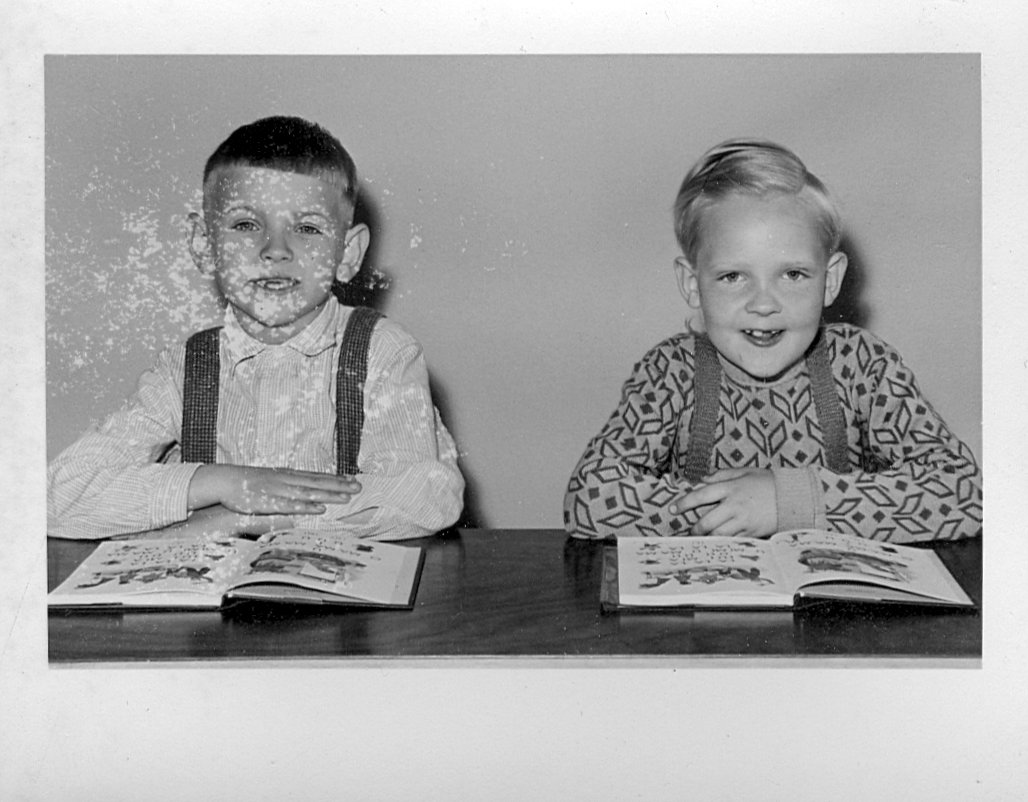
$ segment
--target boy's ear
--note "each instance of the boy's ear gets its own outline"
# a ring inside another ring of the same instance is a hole
[[[680,292],[690,307],[696,309],[700,308],[700,298],[697,279],[694,268],[684,256],[679,256],[673,261]]]
[[[209,240],[207,234],[207,227],[202,215],[196,212],[190,212],[189,217],[191,225],[191,233],[189,239],[189,250],[194,263],[200,271],[206,274],[212,273],[214,268],[213,261],[210,257]]]
[[[838,251],[833,254],[829,259],[826,272],[825,294],[824,299],[824,306],[827,307],[831,305],[839,294],[848,265],[848,258],[845,253]]]
[[[344,284],[348,282],[359,272],[370,242],[370,232],[366,224],[360,223],[351,225],[344,238],[344,253],[336,271],[336,277],[337,281]]]

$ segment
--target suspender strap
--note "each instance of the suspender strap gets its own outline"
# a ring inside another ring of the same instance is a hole
[[[369,307],[354,307],[347,323],[339,356],[339,363],[336,376],[337,410],[336,436],[337,440],[337,474],[353,475],[359,472],[357,463],[364,419],[363,404],[368,352],[372,331],[382,315]]]
[[[187,342],[183,391],[183,411],[180,443],[183,463],[214,463],[216,459],[216,435],[220,366],[219,352],[220,326],[192,334]]]
[[[832,374],[823,329],[819,334],[814,350],[806,359],[811,382],[811,390],[816,411],[823,434],[827,465],[829,469],[837,473],[847,473],[850,467],[844,417]]]
[[[709,473],[710,458],[713,450],[715,431],[719,406],[721,368],[713,345],[705,335],[700,334],[695,337],[695,349],[694,408],[690,424],[688,449],[684,467],[686,478],[691,482],[696,483]]]
[[[714,442],[714,436],[719,406],[721,368],[713,345],[704,334],[695,337],[696,359],[694,385],[694,408],[690,424],[688,450],[685,459],[684,471],[687,479],[695,483],[708,474]],[[836,392],[830,365],[825,337],[822,331],[813,350],[806,359],[815,409],[823,434],[826,462],[830,470],[839,473],[849,472],[850,466],[844,416],[841,403]]]
[[[183,417],[180,441],[183,462],[216,463],[216,443],[219,396],[220,364],[219,352],[221,327],[217,327],[196,333],[187,341],[183,392]],[[349,317],[340,348],[336,376],[336,419],[337,473],[351,475],[358,473],[357,463],[364,419],[363,410],[363,393],[367,370],[368,351],[372,332],[381,314],[367,307],[354,307]]]

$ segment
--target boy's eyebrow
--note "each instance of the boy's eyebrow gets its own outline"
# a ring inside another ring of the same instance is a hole
[[[254,212],[255,210],[250,204],[241,202],[235,202],[222,207],[218,210],[224,213],[230,213],[238,211]]]
[[[241,202],[231,204],[219,210],[223,214],[229,214],[241,211],[256,214],[262,214],[266,212],[248,203]],[[332,220],[331,216],[324,211],[318,210],[302,210],[295,213],[299,217],[319,217],[326,220]]]
[[[722,261],[718,262],[711,262],[707,264],[710,270],[741,270],[750,268],[751,264],[747,262],[739,262]]]
[[[727,269],[738,270],[752,268],[752,263],[744,261],[723,261],[721,262],[710,262],[708,266],[712,269]],[[776,267],[790,268],[801,267],[810,268],[819,266],[821,262],[802,260],[790,260],[776,263]]]
[[[813,268],[819,266],[820,263],[816,261],[808,261],[795,260],[791,261],[779,263],[781,267],[796,267]]]

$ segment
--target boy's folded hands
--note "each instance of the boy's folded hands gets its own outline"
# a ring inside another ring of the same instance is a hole
[[[221,536],[255,536],[291,528],[295,525],[294,515],[317,515],[325,512],[327,504],[344,504],[361,491],[361,485],[351,477],[281,468],[262,468],[223,464],[201,465],[194,474],[189,487],[188,503],[190,512],[186,520],[157,530],[114,536],[113,540],[161,537],[182,538]]]
[[[113,540],[167,538],[194,538],[234,536],[258,536],[274,531],[279,531],[292,528],[296,522],[292,516],[273,514],[244,514],[228,509],[220,503],[191,512],[186,520],[160,529],[125,535],[112,536]]]
[[[778,522],[774,477],[771,469],[752,469],[739,468],[718,471],[706,477],[703,482],[671,504],[671,513],[680,514],[703,507],[710,507],[693,526],[690,534],[699,535],[750,537],[765,537],[775,533]]]
[[[263,468],[224,464],[201,465],[193,475],[188,492],[188,506],[191,511],[219,505],[234,513],[265,515],[321,514],[325,512],[327,504],[347,504],[362,488],[352,477],[283,468]]]

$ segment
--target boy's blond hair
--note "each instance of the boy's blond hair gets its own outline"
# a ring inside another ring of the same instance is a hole
[[[688,173],[682,183],[674,204],[675,233],[683,254],[690,263],[695,263],[705,210],[731,193],[759,196],[779,194],[796,196],[807,203],[814,214],[827,255],[838,250],[842,235],[840,214],[834,201],[821,181],[806,169],[802,161],[790,150],[769,141],[745,139],[726,140],[707,151]]]

